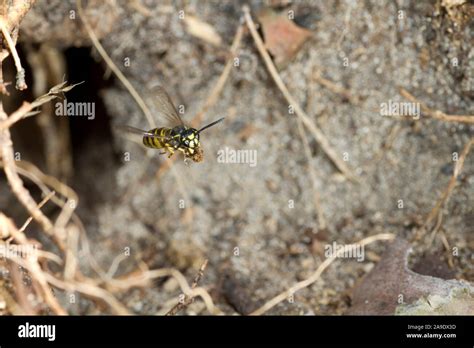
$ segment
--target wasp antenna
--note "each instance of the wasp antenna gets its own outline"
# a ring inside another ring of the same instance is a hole
[[[203,127],[199,130],[198,129],[198,133],[199,133],[208,128],[209,128],[222,121],[226,118],[224,117],[222,118],[221,118]]]

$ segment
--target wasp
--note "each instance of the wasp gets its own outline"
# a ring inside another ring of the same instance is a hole
[[[154,93],[152,98],[156,111],[162,115],[168,122],[171,127],[164,127],[156,128],[146,131],[130,126],[117,126],[119,130],[131,136],[139,136],[143,145],[149,148],[158,149],[162,150],[161,154],[169,153],[168,158],[170,158],[177,150],[183,153],[185,160],[190,159],[196,162],[201,162],[203,159],[203,152],[200,141],[200,133],[209,128],[224,120],[223,117],[199,129],[199,130],[185,125],[171,99],[165,90],[161,87],[154,88]]]

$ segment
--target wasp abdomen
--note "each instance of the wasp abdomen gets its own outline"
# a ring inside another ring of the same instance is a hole
[[[148,133],[155,135],[157,137],[154,137],[146,135],[143,136],[143,144],[148,147],[152,148],[159,149],[166,147],[167,147],[167,140],[165,139],[168,139],[172,137],[172,129],[163,127],[159,128],[155,128],[147,132]]]

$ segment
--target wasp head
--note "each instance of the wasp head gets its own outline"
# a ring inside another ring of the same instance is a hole
[[[196,162],[201,162],[203,159],[203,151],[200,144],[199,138],[199,134],[206,129],[211,127],[222,121],[225,118],[221,118],[198,130],[191,128],[183,127],[175,130],[178,132],[180,139],[179,144],[180,150],[184,152],[185,157],[190,158]]]
[[[181,145],[184,149],[185,156],[191,158],[193,161],[198,162],[202,161],[202,150],[200,146],[199,133],[195,128],[189,128],[181,133]]]

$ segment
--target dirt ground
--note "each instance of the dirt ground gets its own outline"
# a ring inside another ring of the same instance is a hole
[[[331,161],[306,127],[309,155],[295,114],[289,113],[288,104],[269,73],[242,18],[242,1],[84,1],[85,14],[107,53],[152,110],[157,126],[162,122],[154,108],[150,85],[163,85],[176,105],[184,105],[183,121],[188,124],[199,113],[232,55],[229,50],[239,26],[245,28],[237,53],[239,66],[233,66],[215,104],[204,113],[199,127],[225,115],[225,121],[201,134],[205,161],[186,165],[180,153],[174,163],[123,138],[113,127],[122,123],[143,129],[152,128],[131,95],[99,55],[81,21],[75,1],[39,0],[20,25],[19,48],[32,86],[35,76],[31,57],[50,48],[59,57],[45,65],[55,66],[64,60],[64,73],[69,83],[85,82],[66,94],[69,102],[95,102],[95,119],[64,117],[68,134],[70,146],[63,146],[58,156],[71,165],[55,167],[46,148],[50,142],[34,117],[19,122],[12,130],[14,147],[28,160],[47,173],[61,177],[80,197],[75,212],[85,228],[77,249],[78,266],[86,276],[97,277],[97,267],[119,279],[142,269],[175,268],[191,283],[205,259],[209,261],[199,284],[208,291],[215,305],[226,314],[248,314],[296,283],[309,278],[326,259],[325,248],[333,243],[350,244],[379,233],[390,233],[408,242],[413,251],[408,263],[413,272],[442,279],[474,281],[474,154],[468,154],[454,187],[433,224],[424,230],[423,225],[447,187],[457,164],[455,160],[473,137],[473,124],[435,119],[422,110],[420,119],[381,116],[382,103],[407,101],[399,91],[403,88],[431,109],[451,115],[474,115],[474,5],[466,1],[397,1],[248,1],[253,18],[257,23],[266,9],[284,16],[293,10],[295,24],[312,32],[292,60],[278,69],[285,85],[313,123],[320,128],[335,151],[360,181],[349,181]],[[265,313],[283,315],[332,315],[350,312],[354,291],[383,257],[389,241],[380,241],[366,246],[364,259],[339,258],[317,280]],[[175,278],[167,277],[114,294],[133,314],[165,314],[182,293]],[[69,293],[58,289],[55,294],[68,314],[110,314],[112,309],[85,296],[71,304]],[[29,215],[16,199],[2,175],[0,209],[20,227]],[[191,34],[179,15],[181,10],[212,26],[223,42],[216,46]],[[255,167],[247,163],[219,163],[218,150],[254,150],[258,158]],[[42,242],[44,249],[57,251],[35,222],[31,224],[25,234]],[[203,301],[197,299],[180,314],[209,314]],[[34,90],[11,96],[11,109],[34,96]],[[61,211],[49,202],[43,212],[53,220]],[[32,182],[24,181],[37,202],[41,200],[40,192]],[[51,272],[62,273],[51,265]]]

